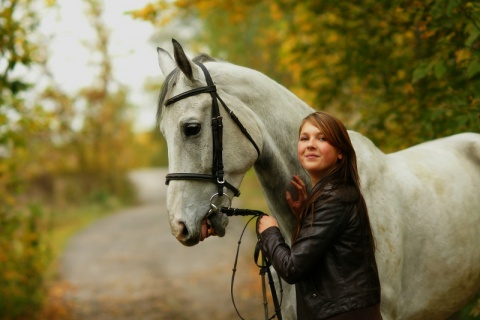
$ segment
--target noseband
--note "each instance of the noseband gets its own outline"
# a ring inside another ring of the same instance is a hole
[[[250,141],[257,151],[257,156],[260,157],[260,151],[257,145],[246,129],[233,112],[227,106],[217,93],[217,90],[208,71],[204,65],[200,63],[196,63],[203,71],[208,86],[193,89],[180,94],[171,98],[166,101],[165,106],[169,106],[179,101],[189,97],[204,93],[210,93],[212,100],[211,117],[213,148],[212,174],[194,173],[170,173],[166,175],[166,184],[173,180],[198,180],[216,183],[218,188],[218,193],[211,197],[211,204],[213,197],[227,195],[224,191],[224,187],[230,189],[237,198],[240,194],[239,190],[225,180],[224,175],[224,169],[222,152],[223,148],[223,123],[218,104],[219,101],[246,138]]]

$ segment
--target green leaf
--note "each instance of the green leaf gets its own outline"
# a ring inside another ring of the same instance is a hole
[[[414,83],[427,76],[430,71],[431,67],[430,65],[425,63],[421,63],[414,71],[412,80]]]
[[[452,0],[447,3],[446,13],[447,11],[447,16],[450,17],[452,16],[452,13],[457,6],[458,8],[458,5],[457,0]]]
[[[470,48],[480,35],[480,29],[476,27],[473,23],[470,23],[466,26],[465,31],[468,35],[468,37],[466,41],[465,40],[465,45]]]
[[[439,62],[434,65],[434,66],[433,70],[436,77],[438,79],[442,78],[445,73],[446,73],[447,69],[444,62],[442,61]]]
[[[480,63],[478,60],[474,60],[468,65],[467,72],[467,76],[468,78],[472,78],[474,76],[478,73],[480,73]]]

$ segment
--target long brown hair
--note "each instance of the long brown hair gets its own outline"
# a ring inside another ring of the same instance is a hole
[[[325,139],[342,154],[342,158],[338,159],[336,163],[328,173],[319,180],[303,204],[302,209],[297,219],[297,226],[293,237],[294,241],[297,239],[303,219],[305,219],[308,213],[311,213],[313,220],[314,208],[315,204],[321,195],[326,192],[325,188],[328,184],[328,193],[342,186],[347,185],[353,186],[360,196],[357,205],[364,208],[358,212],[365,212],[365,219],[368,224],[369,236],[371,240],[372,248],[375,249],[375,244],[370,225],[366,204],[360,189],[360,180],[358,172],[356,154],[347,131],[343,123],[331,114],[324,112],[313,112],[302,120],[299,130],[299,137],[304,124],[308,122],[317,127],[322,133]]]

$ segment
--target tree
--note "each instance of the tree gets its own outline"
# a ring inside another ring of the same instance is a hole
[[[135,13],[137,17],[157,23],[169,23],[174,15],[202,20],[203,29],[199,41],[208,44],[214,54],[233,62],[251,67],[266,73],[286,86],[317,109],[324,109],[336,113],[351,127],[365,134],[385,150],[395,150],[423,141],[464,131],[479,131],[480,67],[480,6],[477,2],[462,0],[430,0],[424,1],[406,0],[386,1],[364,0],[357,2],[307,1],[245,1],[227,2],[219,0],[208,1],[179,0],[174,2],[161,1]]]
[[[27,68],[35,62],[35,53],[40,47],[30,39],[31,32],[37,27],[38,19],[31,6],[34,1],[27,0],[21,1],[0,0],[0,195],[0,318],[14,319],[27,316],[32,317],[42,303],[43,275],[47,262],[45,242],[39,231],[43,214],[39,207],[32,205],[23,205],[22,194],[25,187],[25,179],[24,166],[28,158],[29,151],[26,147],[28,140],[33,134],[47,130],[48,120],[39,108],[27,106],[21,96],[30,88],[30,84],[16,76],[15,72],[20,68]]]
[[[48,75],[47,44],[39,41],[37,26],[39,21],[35,9],[46,2],[32,0],[0,0],[0,319],[33,319],[38,318],[44,295],[45,271],[49,265],[48,244],[46,237],[50,207],[60,204],[78,205],[87,199],[102,204],[112,199],[117,203],[128,200],[131,195],[130,187],[126,179],[126,171],[139,163],[148,162],[148,157],[138,145],[132,129],[133,118],[129,112],[131,108],[128,102],[128,90],[117,83],[113,78],[108,49],[109,33],[102,19],[102,1],[91,0],[87,1],[91,22],[97,35],[92,43],[92,51],[99,56],[97,82],[72,96],[60,90],[54,79],[50,78],[49,85],[40,95],[21,75],[35,67],[42,68],[43,76]],[[30,99],[24,99],[28,92]]]
[[[48,174],[48,180],[61,180],[70,187],[52,191],[63,193],[59,198],[76,203],[83,201],[87,198],[104,202],[110,199],[116,198],[128,202],[132,195],[129,184],[126,179],[126,171],[144,161],[141,154],[136,154],[132,151],[136,146],[133,124],[132,108],[128,101],[128,89],[114,80],[111,54],[109,50],[110,32],[103,19],[103,2],[99,0],[85,0],[87,17],[96,35],[86,44],[95,55],[93,62],[98,72],[90,86],[82,88],[72,96],[62,91],[53,79],[50,87],[43,92],[42,103],[49,104],[56,114],[55,139],[51,142],[54,151],[45,156],[58,158],[57,164]]]

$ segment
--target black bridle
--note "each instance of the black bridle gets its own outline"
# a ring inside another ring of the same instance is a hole
[[[246,137],[253,145],[257,152],[258,157],[260,157],[260,151],[256,143],[237,117],[227,106],[217,93],[217,90],[208,71],[204,65],[200,63],[196,63],[203,71],[208,86],[193,89],[180,94],[171,98],[166,101],[165,106],[169,106],[179,101],[189,97],[204,93],[210,93],[212,100],[211,119],[213,146],[212,174],[194,173],[170,173],[166,175],[166,184],[168,185],[171,180],[200,180],[212,182],[217,184],[219,197],[225,195],[224,186],[232,191],[235,197],[240,195],[240,191],[224,179],[224,169],[222,152],[223,148],[223,123],[218,104],[219,101],[235,123]]]

